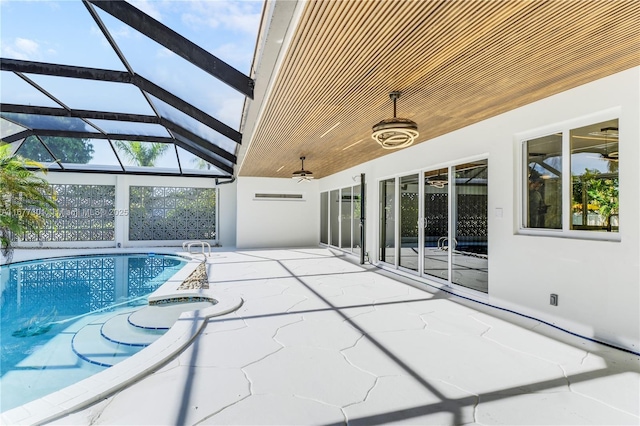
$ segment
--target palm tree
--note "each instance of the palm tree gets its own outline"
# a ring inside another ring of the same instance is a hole
[[[168,149],[170,145],[165,143],[142,142],[136,141],[114,141],[117,148],[131,161],[137,165],[143,167],[153,167],[158,158]]]
[[[35,174],[32,169],[46,174],[46,169],[41,164],[17,155],[11,155],[8,145],[0,146],[0,252],[9,262],[13,252],[12,241],[15,235],[19,235],[28,232],[39,232],[45,224],[45,217],[56,213],[55,193],[48,182],[43,178]]]

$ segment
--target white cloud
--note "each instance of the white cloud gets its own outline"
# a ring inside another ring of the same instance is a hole
[[[224,58],[225,62],[236,64],[247,64],[251,62],[253,55],[253,50],[245,48],[247,46],[242,46],[232,43],[228,43],[219,46],[214,49],[212,53],[216,56],[220,58]]]
[[[16,48],[24,52],[28,55],[33,54],[37,54],[39,50],[39,45],[36,41],[28,39],[22,38],[16,38],[14,44]]]
[[[192,10],[182,15],[183,22],[188,25],[197,27],[205,25],[211,28],[224,28],[232,31],[248,33],[253,35],[257,33],[261,11],[259,2],[239,1],[195,1],[190,4]]]
[[[124,25],[120,26],[114,30],[110,30],[111,35],[117,40],[120,39],[128,39],[133,37],[133,35],[132,31],[129,26]]]
[[[40,44],[34,40],[23,38],[15,38],[12,43],[2,44],[2,55],[7,57],[24,60],[37,60],[41,59]]]

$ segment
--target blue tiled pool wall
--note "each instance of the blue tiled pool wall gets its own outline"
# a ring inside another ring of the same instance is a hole
[[[2,340],[0,375],[15,368],[19,362],[70,324],[50,324],[101,309],[109,310],[112,305],[130,300],[132,305],[147,303],[145,296],[154,291],[183,266],[185,261],[178,258],[161,256],[153,257],[144,255],[139,257],[118,256],[77,258],[34,263],[29,262],[9,270],[9,279],[3,290],[0,305],[2,326],[0,331]]]

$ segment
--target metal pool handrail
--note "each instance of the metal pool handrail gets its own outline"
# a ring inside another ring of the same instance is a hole
[[[201,247],[201,252],[206,258],[207,254],[205,252],[205,245],[207,246],[208,250],[208,256],[211,256],[211,248],[210,244],[204,241],[200,241],[194,240],[192,241],[187,241],[183,242],[182,246],[183,250],[185,250],[190,254],[195,254],[197,253],[191,251],[191,247],[195,245],[197,245]]]

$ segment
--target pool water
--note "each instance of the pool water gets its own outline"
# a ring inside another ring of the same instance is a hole
[[[147,304],[147,296],[159,287],[186,264],[185,260],[175,256],[146,254],[132,255],[100,256],[84,256],[23,263],[0,267],[0,328],[1,338],[0,387],[0,411],[4,411],[38,398],[67,386],[105,369],[104,365],[93,364],[89,358],[80,356],[72,350],[73,338],[80,332],[93,324],[98,324],[117,314],[131,312]],[[131,355],[142,348],[133,348],[120,356]]]

